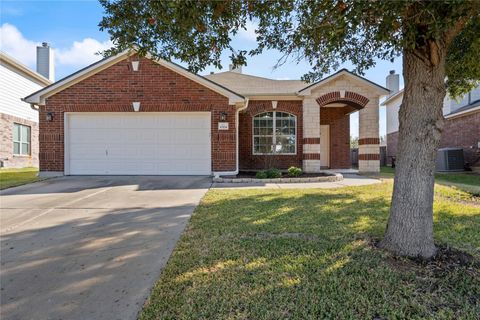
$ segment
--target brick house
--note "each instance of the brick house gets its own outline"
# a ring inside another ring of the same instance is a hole
[[[38,73],[32,70],[4,52],[0,52],[0,151],[0,167],[11,168],[34,167],[38,167],[39,163],[38,154],[38,140],[39,128],[38,111],[31,108],[29,104],[20,100],[26,95],[36,90],[43,88],[52,83],[49,79]]]
[[[462,148],[464,152],[464,161],[471,166],[477,165],[480,159],[480,86],[479,86],[458,99],[453,99],[447,95],[444,100],[443,109],[443,114],[445,119],[445,123],[440,142],[440,148]],[[387,87],[392,92],[381,105],[386,106],[387,124],[387,163],[391,165],[391,159],[397,155],[397,150],[399,123],[398,114],[403,98],[403,89],[399,91],[399,75],[392,71],[387,77]]]
[[[255,170],[271,166],[283,169],[293,166],[301,167],[307,172],[317,172],[325,168],[335,169],[350,168],[349,149],[349,114],[358,110],[360,141],[359,170],[365,172],[379,172],[379,133],[378,114],[379,98],[388,94],[388,90],[344,69],[312,85],[296,80],[274,80],[242,74],[238,69],[203,77],[189,72],[178,65],[148,56],[140,58],[131,50],[117,55],[107,58],[81,70],[62,80],[25,98],[30,103],[38,107],[40,114],[40,171],[45,175],[117,174],[232,175],[241,170]]]

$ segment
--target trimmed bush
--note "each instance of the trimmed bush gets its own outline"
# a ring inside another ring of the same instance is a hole
[[[259,179],[266,179],[267,177],[267,173],[264,171],[258,171],[256,174],[256,178]]]
[[[266,171],[267,178],[279,178],[283,175],[282,174],[280,170],[275,168],[271,168]]]
[[[288,175],[291,177],[296,177],[300,176],[303,172],[302,169],[294,166],[293,166],[288,169]]]

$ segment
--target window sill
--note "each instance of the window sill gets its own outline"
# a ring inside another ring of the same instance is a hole
[[[31,158],[31,155],[27,155],[13,154],[13,157],[16,158]]]

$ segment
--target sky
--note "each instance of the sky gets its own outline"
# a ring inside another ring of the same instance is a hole
[[[55,65],[56,81],[102,58],[97,53],[108,48],[112,45],[107,32],[99,30],[98,25],[102,18],[103,9],[98,2],[93,0],[75,1],[62,0],[52,1],[18,1],[0,0],[0,49],[35,70],[35,64],[36,46],[47,41],[55,50]],[[296,63],[290,62],[276,69],[273,68],[280,56],[278,51],[271,50],[265,52],[261,55],[249,58],[243,69],[243,73],[276,79],[298,79],[310,70],[307,62]],[[401,74],[401,58],[392,63],[388,61],[378,61],[376,66],[367,71],[364,77],[385,87],[385,78],[390,70],[395,70]],[[238,50],[255,48],[255,25],[251,22],[246,30],[242,30],[233,40],[232,44],[234,48]],[[223,70],[217,70],[212,67],[208,67],[199,74],[229,70],[228,53],[224,53],[222,61]],[[351,136],[358,136],[358,113],[351,114]],[[385,108],[380,107],[380,135],[385,135],[386,129],[386,121]],[[353,65],[347,62],[341,68],[353,69]]]

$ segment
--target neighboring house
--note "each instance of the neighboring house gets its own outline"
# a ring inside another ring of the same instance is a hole
[[[115,56],[109,57],[79,71],[64,79],[25,98],[29,102],[40,107],[40,170],[43,175],[121,174],[136,175],[158,174],[173,175],[233,175],[240,170],[257,170],[271,165],[283,169],[293,166],[301,167],[307,172],[318,172],[324,168],[338,169],[350,168],[349,149],[349,114],[359,110],[360,156],[359,171],[379,172],[379,99],[390,92],[385,88],[344,70],[313,84],[296,81],[273,80],[241,74],[236,70],[203,77],[189,72],[176,64],[148,57],[140,58],[132,51],[126,51]]]
[[[38,156],[38,135],[39,129],[38,124],[39,120],[38,111],[32,109],[29,103],[25,103],[21,99],[31,92],[38,90],[52,83],[49,79],[36,72],[33,71],[4,52],[0,52],[0,161],[0,167],[12,168],[31,167],[38,167],[39,163]],[[40,59],[38,61],[38,67],[42,67],[43,46],[37,54]]]
[[[453,99],[448,96],[444,99],[443,114],[445,118],[445,123],[440,144],[440,148],[453,147],[462,148],[464,152],[464,160],[471,166],[475,165],[480,159],[480,86],[458,99]],[[388,163],[391,164],[391,159],[397,155],[397,150],[399,123],[398,114],[403,98],[403,89],[399,91],[399,75],[391,71],[387,78],[387,87],[392,93],[381,105],[386,106],[387,124],[387,155]]]

